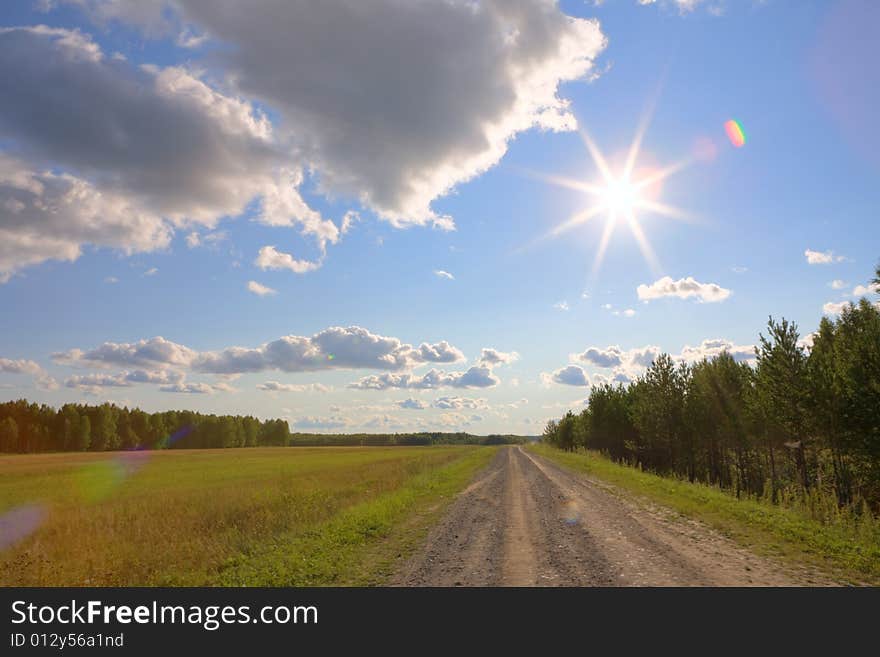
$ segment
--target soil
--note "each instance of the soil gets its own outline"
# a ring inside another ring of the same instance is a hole
[[[430,531],[424,546],[398,569],[390,584],[402,586],[813,586],[834,584],[831,579],[807,568],[788,565],[755,554],[701,523],[673,511],[637,500],[605,483],[565,469],[517,446],[502,448],[493,460],[458,497],[442,520]]]

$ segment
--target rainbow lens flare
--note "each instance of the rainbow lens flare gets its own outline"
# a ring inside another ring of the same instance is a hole
[[[575,500],[568,500],[562,504],[562,514],[564,522],[569,525],[574,525],[578,523],[580,519],[580,512]]]
[[[10,548],[30,535],[39,528],[47,514],[46,506],[39,504],[28,504],[16,507],[0,515],[0,551]]]
[[[75,473],[74,478],[75,487],[81,498],[88,503],[95,503],[108,498],[123,481],[126,477],[126,468],[114,458],[91,463],[82,467]]]
[[[740,148],[746,144],[746,137],[742,127],[738,121],[732,119],[725,122],[724,127],[728,137],[732,145],[737,148]]]

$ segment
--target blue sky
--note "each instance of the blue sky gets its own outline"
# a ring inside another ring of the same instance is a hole
[[[456,5],[405,10],[383,0],[362,14],[343,3],[269,3],[244,18],[236,2],[63,0],[55,3],[6,2],[0,15],[0,32],[6,109],[0,111],[0,304],[0,396],[51,403],[113,401],[153,410],[181,408],[287,418],[294,430],[433,430],[538,433],[546,420],[585,400],[591,383],[633,378],[659,350],[690,360],[727,348],[745,360],[769,314],[794,319],[805,335],[837,304],[863,292],[879,255],[875,213],[880,204],[878,136],[870,120],[880,95],[870,26],[879,24],[880,10],[871,2],[636,2],[486,3],[473,13]],[[635,171],[690,162],[663,182],[657,200],[688,213],[688,222],[636,208],[636,218],[658,259],[652,269],[624,221],[618,221],[600,267],[593,273],[607,213],[552,238],[546,235],[573,215],[598,203],[594,195],[548,182],[547,176],[594,183],[602,178],[577,128],[587,131],[611,162],[620,162],[653,100]],[[736,149],[724,133],[727,120],[738,119],[748,138]],[[250,282],[272,291],[255,295]]]

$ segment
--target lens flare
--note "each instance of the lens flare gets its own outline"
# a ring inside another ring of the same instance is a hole
[[[184,438],[189,435],[193,430],[193,426],[187,425],[182,427],[175,432],[167,438],[166,443],[166,447],[170,447]]]
[[[26,538],[39,528],[47,514],[46,506],[39,504],[26,504],[14,508],[0,515],[0,551],[10,548]]]
[[[74,475],[75,488],[81,499],[88,503],[95,503],[107,499],[126,478],[126,472],[125,467],[114,459],[108,459],[94,462],[81,467]]]
[[[135,449],[115,454],[111,457],[87,464],[78,469],[74,475],[74,485],[81,499],[87,503],[95,503],[111,497],[120,486],[140,471],[150,459],[150,451]]]
[[[571,500],[567,500],[563,505],[562,510],[562,516],[565,523],[569,525],[574,525],[578,523],[580,519],[580,511],[575,501]]]
[[[724,127],[728,137],[732,145],[737,148],[740,148],[746,144],[746,137],[742,127],[738,121],[732,119],[725,122]]]

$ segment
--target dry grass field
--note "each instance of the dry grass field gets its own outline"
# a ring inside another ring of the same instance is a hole
[[[411,519],[441,508],[490,457],[494,449],[469,447],[396,447],[392,448],[262,448],[1,456],[0,461],[0,534],[0,585],[260,585],[373,583],[382,576],[383,558],[375,549],[382,543],[413,540],[421,525]],[[408,528],[398,536],[394,533],[400,525]]]

